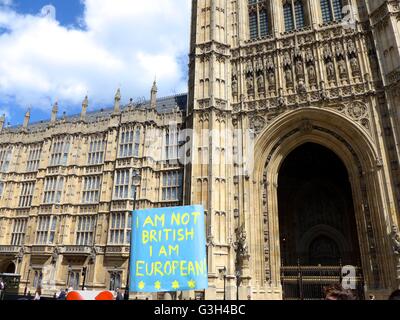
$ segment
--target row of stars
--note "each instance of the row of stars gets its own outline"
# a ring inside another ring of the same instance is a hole
[[[196,287],[196,283],[194,280],[190,280],[187,284],[189,288],[193,289]],[[176,290],[180,288],[180,284],[178,281],[174,281],[173,283],[172,281],[172,288]],[[154,287],[156,290],[160,290],[161,288],[161,282],[159,281],[157,281],[154,283]],[[143,290],[146,286],[145,282],[141,281],[138,286],[139,290]]]

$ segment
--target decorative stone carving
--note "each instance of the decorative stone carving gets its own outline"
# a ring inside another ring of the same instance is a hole
[[[290,86],[292,83],[293,85],[293,79],[292,70],[289,68],[285,70],[285,77],[287,85]]]
[[[366,105],[364,103],[358,102],[354,102],[348,106],[348,110],[347,111],[349,116],[355,120],[359,120],[362,118],[366,117],[367,115],[368,110]]]
[[[265,86],[264,75],[261,73],[259,73],[257,77],[257,86],[258,92],[264,92],[265,90]]]
[[[332,58],[332,52],[331,48],[329,44],[325,44],[324,47],[323,52],[323,56],[326,61],[331,60]]]
[[[308,71],[308,75],[310,83],[315,83],[317,79],[317,77],[315,67],[312,63],[310,66],[309,64]]]
[[[345,61],[343,59],[338,62],[338,64],[339,74],[341,78],[347,78],[347,70]]]
[[[400,233],[398,227],[395,225],[392,226],[391,239],[393,251],[395,255],[400,255]]]
[[[352,71],[353,76],[359,75],[360,73],[360,69],[357,57],[353,57],[350,61],[350,63]]]
[[[304,80],[304,73],[303,64],[301,60],[299,58],[296,62],[295,69],[296,69],[296,73],[298,80]]]
[[[283,66],[287,68],[291,66],[292,63],[291,60],[290,56],[288,52],[285,52],[283,59]]]
[[[273,60],[271,56],[270,55],[267,59],[266,66],[268,72],[270,73],[275,71],[275,68]]]
[[[247,240],[247,234],[245,230],[244,226],[241,226],[236,232],[237,237],[237,241],[235,242],[235,246],[234,246],[236,250],[238,258],[238,260],[243,260],[243,259],[248,257],[249,255]]]
[[[266,124],[266,121],[263,117],[259,116],[255,116],[251,118],[250,119],[250,127],[254,132],[256,134],[260,133],[262,131]]]
[[[350,39],[347,44],[347,48],[349,56],[350,55],[354,55],[356,54],[356,50],[355,45],[352,39]]]
[[[342,44],[339,42],[337,42],[335,46],[335,52],[337,57],[343,57],[344,55],[344,50]]]
[[[330,81],[335,79],[335,70],[333,62],[329,61],[326,65],[326,69],[328,81],[329,79]]]
[[[55,247],[53,252],[52,255],[51,259],[51,263],[54,264],[56,263],[60,254],[60,249],[57,247]]]
[[[313,53],[311,48],[308,48],[306,52],[306,56],[305,59],[306,63],[312,63],[314,62],[314,58]]]

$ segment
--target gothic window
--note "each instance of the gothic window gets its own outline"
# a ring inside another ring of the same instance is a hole
[[[82,199],[82,203],[87,204],[99,203],[100,194],[101,182],[101,177],[99,176],[90,176],[84,178],[83,190]]]
[[[118,170],[115,175],[114,188],[114,200],[134,199],[135,197],[136,190],[137,186],[134,185],[134,182],[132,178],[132,170],[126,169],[122,170]]]
[[[26,208],[31,206],[33,195],[35,183],[33,182],[29,182],[27,183],[23,183],[19,200],[19,207],[22,208]]]
[[[305,13],[305,9],[304,5],[303,0],[284,0],[283,5],[283,12],[284,18],[285,32],[289,32],[298,29],[302,29],[307,25],[307,21]]]
[[[110,217],[109,240],[109,244],[116,245],[130,244],[132,217],[130,212],[125,212],[123,213],[112,213]]]
[[[167,172],[163,174],[162,189],[162,201],[180,201],[182,198],[182,194],[183,176],[182,172],[175,171],[177,172]]]
[[[96,223],[96,217],[92,216],[81,216],[79,218],[76,230],[76,245],[81,246],[88,246],[93,244],[94,236],[94,231]]]
[[[178,147],[179,139],[179,134],[178,129],[171,129],[166,131],[165,138],[165,154],[164,159],[167,160],[174,160],[178,159],[178,153],[179,145]]]
[[[260,37],[264,37],[270,34],[269,5],[269,1],[265,0],[248,0],[249,15],[249,19],[250,39],[255,39]]]
[[[28,172],[34,172],[38,170],[40,159],[42,146],[31,146],[29,149],[29,153],[26,170]]]
[[[96,165],[103,164],[104,160],[104,151],[105,153],[106,142],[104,138],[92,137],[90,143],[88,157],[88,165]]]
[[[321,10],[323,22],[326,23],[333,21],[341,21],[343,18],[343,4],[342,0],[320,0]]]
[[[290,2],[288,2],[284,5],[283,10],[284,14],[285,30],[287,32],[292,31],[294,28],[294,23],[292,10],[292,6]]]
[[[40,288],[42,287],[42,283],[43,275],[42,271],[35,271],[33,284],[34,288]]]
[[[57,218],[54,216],[47,216],[43,217],[40,217],[38,221],[37,227],[36,238],[36,244],[41,245],[50,245],[54,244],[55,240],[55,236],[57,223]]]
[[[11,160],[12,154],[12,150],[10,147],[0,148],[0,173],[7,173],[8,171]]]
[[[48,177],[50,178],[46,178],[45,182],[44,193],[44,203],[47,204],[60,204],[64,183],[64,178],[62,177]]]
[[[132,129],[124,129],[121,133],[120,137],[119,156],[120,158],[133,157],[138,157],[139,155],[140,137],[140,128],[136,128],[136,130]]]
[[[27,220],[25,219],[15,219],[14,222],[12,233],[11,241],[11,245],[16,246],[20,246],[23,244],[25,235],[26,228],[26,224]]]
[[[52,146],[51,153],[51,157],[50,166],[58,166],[62,165],[63,166],[67,165],[68,155],[70,147],[70,139],[68,138],[66,139],[58,139],[54,141]]]

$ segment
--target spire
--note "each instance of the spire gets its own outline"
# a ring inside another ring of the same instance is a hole
[[[85,98],[82,103],[81,120],[84,120],[86,116],[88,105],[88,97],[86,94]]]
[[[120,111],[120,106],[121,96],[121,92],[119,87],[118,89],[115,96],[114,111],[115,113],[116,111],[116,113]]]
[[[151,95],[150,104],[152,109],[155,109],[157,105],[157,91],[158,91],[157,87],[156,80],[154,80],[153,85],[151,91]]]
[[[57,119],[58,109],[58,102],[56,101],[53,106],[52,111],[51,120],[52,124],[54,121],[55,123]]]
[[[30,108],[29,108],[26,113],[25,116],[23,126],[23,128],[27,128],[29,124],[30,118]]]
[[[3,114],[0,118],[0,132],[3,130],[5,121],[5,114]]]

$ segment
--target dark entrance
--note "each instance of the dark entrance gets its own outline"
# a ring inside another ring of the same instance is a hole
[[[291,281],[296,280],[296,288],[284,287],[286,298],[289,294],[294,298],[322,298],[322,283],[328,284],[341,280],[340,266],[345,265],[360,266],[360,256],[351,187],[346,167],[335,153],[320,145],[311,143],[307,143],[294,150],[285,160],[280,171],[278,185],[279,217],[281,251],[282,263],[282,279],[284,283],[289,277],[284,270],[291,270]],[[314,286],[311,285],[309,292],[305,292],[306,285],[304,281],[307,277],[313,280]],[[327,274],[324,281],[322,275]]]

